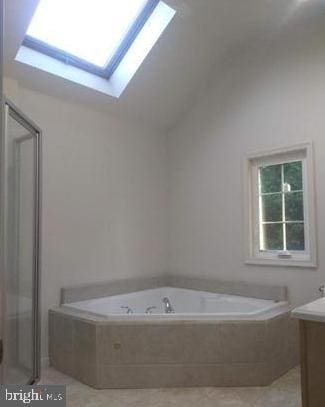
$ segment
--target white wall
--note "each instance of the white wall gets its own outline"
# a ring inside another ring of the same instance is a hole
[[[140,276],[150,276],[164,272],[166,260],[165,241],[166,175],[166,144],[165,135],[146,128],[80,107],[22,88],[14,81],[6,80],[6,93],[43,131],[43,200],[42,223],[42,323],[43,330],[42,353],[47,356],[47,309],[59,305],[59,291],[62,286]]]
[[[322,181],[325,176],[325,47],[322,20],[319,25],[306,26],[304,32],[289,31],[277,36],[269,43],[252,44],[249,48],[229,52],[220,66],[213,72],[214,82],[207,83],[197,100],[194,107],[168,136],[151,129],[78,106],[21,87],[14,81],[6,80],[6,94],[42,128],[44,133],[43,166],[42,284],[43,336],[43,355],[47,355],[47,310],[59,303],[59,291],[62,286],[120,278],[155,275],[167,271],[191,275],[274,284],[288,284],[293,303],[303,303],[317,296],[317,287],[325,281],[325,251],[321,249],[325,241],[325,191]],[[319,264],[318,270],[251,266],[245,265],[244,240],[244,220],[243,159],[247,153],[311,140],[315,147]]]
[[[324,31],[315,22],[311,25],[292,27],[278,34],[269,42],[262,41],[240,51],[236,50],[225,57],[223,67],[215,71],[215,82],[206,84],[194,107],[168,137],[169,199],[170,228],[169,233],[169,270],[176,273],[273,284],[288,284],[291,300],[295,303],[302,303],[318,296],[318,286],[325,281],[325,183],[325,54]],[[246,154],[311,140],[314,142],[315,151],[319,266],[318,270],[310,269],[266,267],[245,265],[244,200],[243,173],[243,161]]]

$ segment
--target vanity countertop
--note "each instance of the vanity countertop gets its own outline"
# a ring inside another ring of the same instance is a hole
[[[320,322],[324,322],[325,324],[325,298],[321,298],[317,300],[296,308],[292,311],[292,316],[295,318],[299,319]]]

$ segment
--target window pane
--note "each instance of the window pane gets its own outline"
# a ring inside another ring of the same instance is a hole
[[[298,224],[286,224],[287,249],[290,250],[305,250],[304,229],[304,224],[300,223],[296,223]]]
[[[147,2],[146,0],[46,0],[41,0],[39,3],[27,32],[28,35],[60,50],[66,52],[100,67],[104,68],[112,57],[120,45]]]
[[[285,194],[285,198],[286,220],[289,221],[296,221],[300,220],[303,221],[304,219],[303,197],[303,192],[291,192]]]
[[[263,250],[283,250],[283,224],[264,224],[263,227],[264,246]]]
[[[284,183],[288,184],[290,186],[290,190],[292,191],[297,190],[301,190],[303,189],[302,180],[302,162],[300,161],[295,161],[297,162],[288,163],[284,164]]]
[[[262,221],[265,222],[278,222],[282,221],[282,195],[280,194],[273,194],[269,195],[264,195],[261,197],[262,201]]]
[[[281,165],[270,165],[272,166],[262,167],[260,169],[261,191],[262,193],[277,192],[281,192],[282,188],[281,181]]]

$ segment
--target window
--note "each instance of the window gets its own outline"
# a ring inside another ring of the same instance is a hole
[[[147,56],[176,14],[176,10],[171,7],[161,0],[39,0],[38,4],[22,44],[16,54],[15,61],[109,96],[119,98],[122,94]]]
[[[313,187],[311,156],[311,147],[307,145],[302,148],[295,148],[249,157],[248,161],[249,179],[249,228],[250,232],[249,241],[249,257],[248,262],[261,264],[314,266],[316,261],[315,256],[315,245]]]
[[[303,160],[264,166],[258,168],[259,178],[259,226],[260,230],[259,243],[260,251],[277,250],[284,252],[287,251],[305,251],[305,236],[304,232],[305,228],[304,219]]]
[[[117,67],[154,10],[158,4],[159,0],[40,0],[39,4],[29,26],[23,45],[44,54],[102,77],[109,78]]]

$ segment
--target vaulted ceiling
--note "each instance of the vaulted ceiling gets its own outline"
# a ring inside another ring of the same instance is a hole
[[[54,96],[62,97],[66,100],[85,105],[97,110],[107,111],[117,115],[143,121],[157,128],[166,129],[172,127],[192,104],[199,89],[209,81],[215,80],[218,64],[222,62],[223,57],[230,49],[252,43],[261,37],[271,35],[285,25],[289,25],[296,12],[308,2],[321,3],[321,0],[164,0],[178,11],[176,16],[150,53],[121,97],[116,99],[13,61],[21,43],[30,20],[39,0],[5,0],[5,75],[15,78],[24,86]]]

